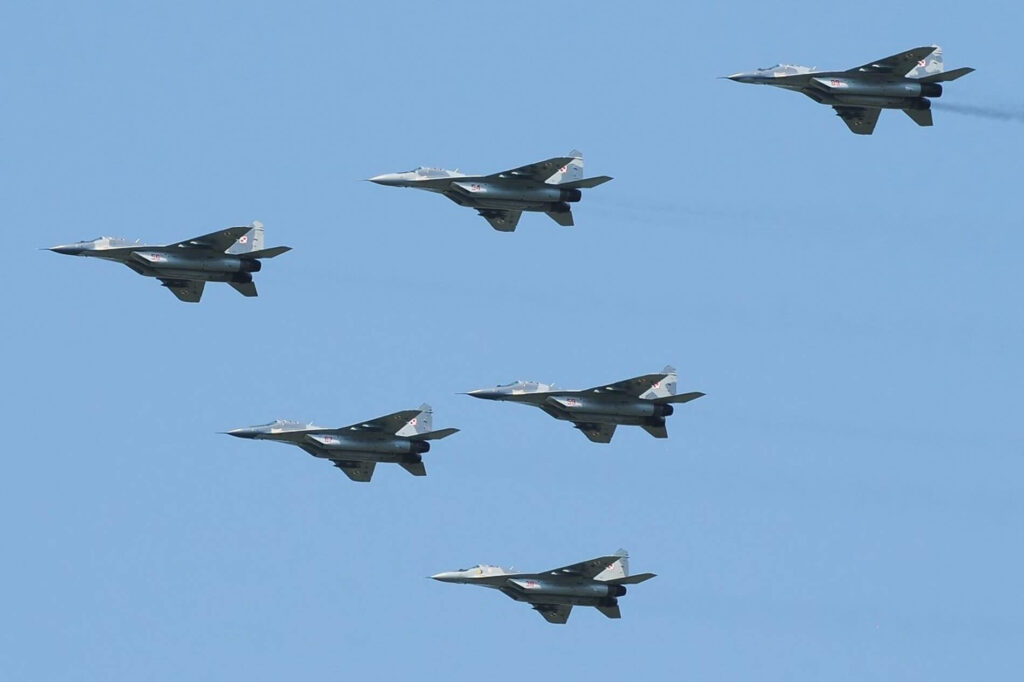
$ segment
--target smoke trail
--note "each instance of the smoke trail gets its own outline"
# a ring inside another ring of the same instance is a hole
[[[1014,110],[980,106],[955,104],[943,102],[934,102],[932,106],[933,108],[956,113],[996,120],[1024,123],[1024,111],[1014,111]]]

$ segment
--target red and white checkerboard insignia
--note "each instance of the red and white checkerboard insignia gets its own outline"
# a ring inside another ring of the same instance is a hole
[[[247,243],[248,239],[248,235],[243,235],[238,239],[238,243],[243,244]]]

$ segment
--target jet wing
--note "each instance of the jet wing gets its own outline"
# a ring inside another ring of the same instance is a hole
[[[515,230],[522,212],[517,210],[482,209],[477,212],[486,219],[493,228],[498,231],[511,232]]]
[[[490,180],[516,178],[535,181],[543,183],[560,169],[573,161],[573,157],[557,157],[494,174],[485,178]]]
[[[596,387],[589,389],[584,392],[607,392],[611,391],[624,393],[636,398],[647,392],[666,377],[666,373],[658,373],[639,376],[610,384]]]
[[[588,579],[592,579],[607,569],[615,562],[623,559],[623,555],[612,555],[598,557],[585,561],[555,569],[545,572],[539,575],[544,576],[551,575],[556,576],[573,575],[577,575]]]
[[[422,410],[417,409],[415,410],[407,410],[398,412],[337,429],[333,429],[328,432],[360,431],[381,432],[393,435],[397,432],[411,420],[419,415]]]
[[[881,110],[877,108],[842,106],[834,106],[837,115],[843,119],[853,133],[863,135],[868,135],[872,134],[880,114]]]
[[[370,461],[357,461],[341,460],[331,459],[333,465],[345,473],[351,480],[359,482],[370,482],[375,468],[376,462]]]
[[[176,243],[167,246],[169,247],[208,249],[221,252],[225,251],[229,248],[240,238],[253,228],[249,225],[229,228]]]
[[[549,623],[560,624],[565,624],[569,617],[572,609],[572,605],[558,604],[533,604],[532,607],[542,615]]]
[[[191,280],[169,279],[161,278],[162,285],[167,288],[180,300],[186,302],[199,302],[204,290],[205,282],[200,280]]]
[[[609,443],[613,436],[616,429],[616,424],[602,424],[586,422],[574,422],[574,426],[582,432],[587,438],[593,442],[602,443]]]
[[[916,48],[847,70],[846,73],[868,73],[892,75],[903,77],[918,65],[937,49],[935,46],[925,46]]]

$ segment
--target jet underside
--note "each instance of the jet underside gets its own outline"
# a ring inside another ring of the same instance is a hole
[[[769,85],[800,92],[816,102],[832,106],[869,107],[884,109],[930,109],[929,97],[941,97],[943,87],[937,83],[923,83],[915,79],[865,75],[852,76],[843,72],[818,72],[770,79],[765,82]]]
[[[99,257],[120,262],[140,275],[157,278],[206,281],[211,282],[252,282],[251,273],[260,271],[261,265],[259,260],[226,255],[222,253],[211,252],[204,254],[190,253],[186,256],[181,254],[157,249],[136,249],[127,254],[109,255],[100,253],[94,254]]]
[[[654,425],[663,425],[665,417],[670,416],[674,411],[672,405],[656,403],[650,400],[633,399],[626,397],[618,398],[582,396],[575,394],[549,394],[541,400],[530,401],[549,415],[557,419],[566,421],[635,426]]]
[[[404,463],[421,461],[420,454],[430,451],[430,444],[424,441],[402,438],[374,437],[362,437],[356,438],[349,435],[344,436],[327,433],[307,433],[298,438],[293,437],[277,438],[265,438],[298,445],[309,454],[319,458],[335,460],[369,461],[385,463]]]
[[[582,195],[579,189],[567,189],[538,182],[522,180],[505,180],[498,182],[491,180],[471,178],[461,178],[450,183],[442,192],[446,197],[459,205],[479,209],[545,212],[564,210],[569,210],[568,203],[580,201]]]
[[[556,604],[578,606],[614,606],[617,602],[616,597],[625,595],[627,590],[625,586],[592,580],[557,581],[547,577],[535,577],[519,575],[510,577],[495,588],[516,601],[534,604]]]

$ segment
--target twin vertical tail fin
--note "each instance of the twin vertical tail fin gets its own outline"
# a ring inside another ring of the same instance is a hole
[[[671,366],[666,366],[662,371],[662,378],[651,385],[649,389],[638,397],[642,399],[651,400],[670,397],[676,394],[677,378],[677,373],[675,368]]]
[[[938,46],[934,46],[934,51],[926,57],[918,62],[916,66],[906,74],[906,78],[919,79],[933,76],[942,73],[944,68],[943,63],[942,49]]]
[[[401,437],[413,438],[432,431],[432,407],[428,404],[424,403],[419,408],[419,412],[414,416],[400,429],[394,434]]]
[[[438,440],[458,432],[457,428],[447,428],[434,431],[432,425],[432,407],[426,403],[419,407],[419,412],[406,423],[395,435],[419,441]]]
[[[544,182],[548,184],[560,184],[577,181],[583,179],[584,168],[582,152],[574,149],[567,155],[573,158],[567,165],[560,168]]]
[[[226,253],[237,255],[245,254],[257,251],[262,251],[264,247],[264,228],[262,223],[258,221],[254,221],[251,225],[249,231],[240,237],[232,246],[227,249]]]
[[[628,552],[624,549],[620,549],[613,556],[619,557],[606,567],[604,571],[594,576],[594,580],[605,581],[619,580],[629,576]]]

